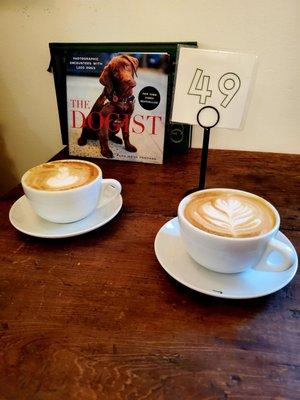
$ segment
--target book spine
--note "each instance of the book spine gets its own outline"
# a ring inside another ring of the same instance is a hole
[[[170,122],[167,127],[166,141],[165,148],[165,153],[167,157],[173,154],[182,154],[187,153],[189,148],[191,147],[192,133],[192,126],[187,124],[176,123]]]

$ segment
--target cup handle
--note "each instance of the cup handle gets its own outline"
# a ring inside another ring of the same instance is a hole
[[[122,187],[120,182],[114,179],[103,179],[102,182],[102,190],[101,197],[102,195],[102,198],[106,191],[107,193],[108,187],[109,187],[114,189],[114,193],[111,195],[106,197],[102,203],[101,201],[100,207],[102,207],[109,203],[113,200],[121,193]]]
[[[280,272],[284,271],[288,269],[295,263],[296,259],[295,254],[292,248],[286,244],[282,242],[277,239],[273,238],[269,243],[267,248],[261,259],[258,264],[253,269],[259,270],[275,272]],[[271,263],[268,259],[272,252],[280,253],[281,257],[281,261],[276,264]]]

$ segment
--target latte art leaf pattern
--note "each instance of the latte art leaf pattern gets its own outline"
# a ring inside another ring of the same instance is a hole
[[[207,220],[210,224],[215,225],[218,229],[230,234],[232,236],[239,236],[240,232],[256,229],[263,222],[258,218],[256,216],[253,209],[247,205],[243,204],[239,201],[234,199],[230,199],[226,200],[222,199],[218,199],[214,202],[206,203],[203,206],[203,218]]]
[[[260,201],[253,197],[226,192],[219,191],[215,192],[200,193],[194,196],[185,209],[185,216],[195,226],[207,232],[222,236],[233,237],[250,237],[260,235],[272,229],[275,223],[275,216],[271,210],[264,202]]]

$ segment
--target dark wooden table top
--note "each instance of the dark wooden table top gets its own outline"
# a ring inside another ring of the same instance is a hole
[[[124,205],[119,215],[108,224],[90,233],[72,238],[55,240],[39,239],[20,233],[11,226],[8,219],[9,208],[22,193],[21,188],[17,187],[1,200],[0,217],[1,234],[0,241],[0,399],[4,400],[143,399],[193,400],[204,399],[300,399],[299,372],[299,274],[285,288],[269,296],[250,300],[227,300],[206,296],[184,287],[167,275],[156,259],[153,247],[154,238],[162,225],[176,215],[178,203],[187,190],[197,185],[199,169],[200,150],[191,150],[188,155],[175,156],[162,165],[154,165],[101,160],[93,160],[102,167],[105,177],[112,177],[122,181]],[[278,208],[282,218],[281,229],[299,250],[300,246],[299,195],[300,156],[232,151],[210,150],[206,187],[231,187],[253,192],[266,198]],[[57,157],[67,157],[65,151]]]

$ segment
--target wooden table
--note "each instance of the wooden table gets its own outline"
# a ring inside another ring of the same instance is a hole
[[[164,165],[150,165],[115,161],[95,160],[102,168],[106,177],[114,177],[122,182],[124,205],[119,215],[107,225],[87,234],[72,238],[56,240],[39,239],[21,234],[10,225],[8,218],[9,208],[22,193],[19,186],[1,200],[0,217],[1,230],[0,241],[1,264],[0,275],[0,400],[139,399],[197,400],[208,399],[300,399],[299,374],[299,275],[285,288],[274,294],[254,300],[224,300],[200,294],[181,285],[166,274],[156,259],[152,243],[161,226],[176,215],[177,206],[185,191],[198,184],[200,150],[191,150],[189,154],[171,158]],[[282,217],[282,230],[299,250],[300,242],[299,202],[299,156],[246,152],[210,150],[207,187],[233,187],[253,192],[264,197],[276,205]],[[57,157],[66,157],[66,150]]]

